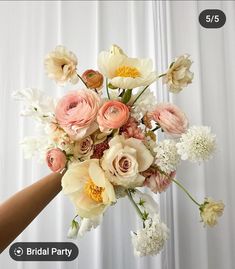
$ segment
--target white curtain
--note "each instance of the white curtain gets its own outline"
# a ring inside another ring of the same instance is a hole
[[[203,200],[205,195],[224,200],[226,207],[225,213],[218,226],[210,230],[202,227],[197,209],[175,185],[160,197],[161,214],[171,231],[171,236],[164,251],[158,257],[138,258],[133,255],[129,231],[136,229],[137,218],[133,209],[126,200],[121,200],[106,213],[102,226],[92,232],[77,242],[80,252],[79,257],[73,262],[50,263],[28,262],[23,263],[13,261],[8,254],[8,248],[0,257],[0,267],[11,269],[49,269],[54,268],[119,269],[123,268],[134,269],[140,268],[151,269],[232,269],[235,259],[233,254],[235,238],[234,230],[235,218],[232,211],[235,201],[233,193],[235,185],[234,176],[235,170],[233,162],[235,154],[234,134],[235,130],[233,123],[235,118],[235,77],[233,73],[235,69],[235,34],[234,30],[235,20],[235,3],[230,1],[82,1],[5,1],[0,1],[0,8],[0,124],[1,128],[0,137],[1,144],[0,159],[0,198],[1,202],[14,193],[45,175],[49,172],[44,164],[38,164],[37,160],[24,160],[18,141],[25,136],[37,133],[31,120],[19,117],[20,105],[15,103],[11,98],[12,91],[28,87],[44,89],[49,95],[60,96],[71,87],[59,88],[44,75],[43,57],[58,44],[63,44],[76,53],[79,60],[79,72],[89,68],[96,68],[97,53],[115,43],[121,46],[129,54],[133,56],[153,58],[159,73],[165,70],[172,58],[184,53],[189,53],[194,61],[193,68],[195,74],[194,83],[178,95],[170,96],[160,82],[154,87],[159,101],[173,101],[185,111],[191,123],[197,125],[203,124],[212,126],[212,130],[217,134],[218,150],[213,160],[201,166],[185,163],[179,170],[177,176],[194,194],[198,200]],[[73,208],[66,197],[60,193],[16,240],[25,242],[40,241],[67,241],[66,233],[73,215]],[[201,11],[208,8],[222,9],[228,18],[222,29],[206,29],[199,26],[198,17]]]

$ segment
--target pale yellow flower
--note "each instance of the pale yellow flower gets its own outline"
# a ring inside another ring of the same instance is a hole
[[[204,221],[205,226],[207,225],[210,227],[216,226],[218,217],[222,216],[224,209],[225,205],[220,201],[215,201],[211,198],[205,198],[204,204],[200,207],[200,213],[203,223]]]
[[[153,67],[152,60],[150,59],[146,59],[130,58],[124,53],[122,49],[115,45],[113,45],[109,52],[103,51],[99,54],[98,59],[98,65],[100,70],[103,75],[110,79],[109,82],[114,86],[119,88],[128,89],[132,89],[137,87],[150,85],[152,83],[158,78],[156,72],[152,71]]]
[[[77,62],[77,58],[76,55],[62,46],[57,46],[54,51],[53,51],[47,55],[44,62],[46,71],[49,78],[55,80],[57,84],[63,85],[68,81],[74,84],[78,83],[78,77],[76,71]]]
[[[191,66],[192,62],[189,58],[189,55],[182,55],[173,62],[168,70],[166,74],[163,78],[163,82],[168,85],[169,91],[174,93],[178,93],[179,92],[185,87],[192,82],[193,76],[194,74],[189,70]]]
[[[107,207],[116,201],[115,193],[112,185],[105,176],[104,171],[100,168],[98,159],[91,159],[81,162],[77,163],[73,163],[69,168],[65,174],[62,179],[62,184],[63,192],[68,195],[72,202],[75,206],[76,212],[80,217],[91,218],[97,216],[101,214],[105,211]]]

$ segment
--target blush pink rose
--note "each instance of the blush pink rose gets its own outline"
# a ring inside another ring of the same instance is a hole
[[[123,103],[119,101],[115,100],[112,100],[105,102],[99,110],[97,118],[98,125],[102,133],[111,129],[116,129],[122,126],[128,121],[129,115],[129,108]]]
[[[172,178],[174,178],[176,173],[177,172],[171,172],[168,176],[162,173],[161,173],[156,169],[152,167],[149,168],[149,169],[142,173],[142,175],[146,177],[144,183],[144,185],[150,188],[152,192],[156,193],[160,193],[164,191],[169,187],[172,182]]]
[[[57,120],[60,125],[70,137],[74,140],[78,140],[84,137],[89,135],[93,132],[98,128],[96,121],[95,123],[96,118],[100,105],[100,98],[94,91],[87,89],[85,90],[73,91],[64,96],[58,103],[55,111],[55,115]]]
[[[167,134],[176,135],[181,135],[181,134],[186,132],[188,125],[188,121],[184,113],[176,106],[172,104],[168,103],[163,103],[157,105],[154,111],[150,112],[149,115],[152,120],[156,121]]]
[[[58,149],[60,148],[56,148],[48,151],[47,154],[46,159],[48,167],[54,172],[58,172],[65,168],[67,160],[65,155],[62,150]]]

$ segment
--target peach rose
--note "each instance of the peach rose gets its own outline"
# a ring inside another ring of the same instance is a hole
[[[48,167],[54,172],[58,172],[65,168],[67,160],[65,155],[62,150],[58,149],[60,148],[56,148],[48,151],[47,154],[46,159]]]
[[[127,106],[121,102],[116,100],[112,100],[105,102],[99,110],[97,118],[97,121],[99,125],[99,127],[102,132],[105,132],[111,129],[116,129],[124,125],[127,121],[129,117],[129,110]]]
[[[97,71],[95,71],[91,69],[87,70],[82,74],[82,77],[88,88],[93,89],[98,89],[102,88],[103,82],[103,75]]]
[[[156,106],[155,110],[149,113],[150,118],[158,123],[161,127],[167,134],[176,135],[181,135],[181,134],[186,132],[188,125],[188,121],[184,113],[176,106],[172,104],[168,103],[161,103]]]
[[[55,111],[56,119],[60,125],[70,137],[74,140],[78,140],[84,137],[89,135],[97,129],[98,129],[97,123],[95,121],[100,104],[100,98],[96,93],[88,89],[83,90],[75,91],[69,93],[62,98],[58,103]]]
[[[166,190],[172,182],[172,178],[175,176],[176,172],[171,172],[168,176],[162,173],[161,173],[156,169],[152,167],[150,167],[150,168],[142,173],[142,175],[146,177],[145,180],[144,185],[151,189],[152,192],[156,193],[160,193]]]

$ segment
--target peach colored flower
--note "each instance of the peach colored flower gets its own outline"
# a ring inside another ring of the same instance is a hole
[[[146,177],[145,180],[144,185],[150,188],[152,192],[156,193],[160,193],[164,191],[168,188],[172,181],[171,179],[175,176],[175,172],[171,172],[168,176],[160,172],[155,168],[154,167],[150,167],[150,168],[142,173],[142,175]]]
[[[65,155],[62,150],[59,149],[59,148],[56,148],[49,150],[47,153],[46,159],[48,167],[54,172],[58,172],[65,168],[67,160]]]
[[[96,89],[98,90],[102,88],[103,82],[103,75],[97,71],[95,71],[91,69],[87,70],[82,74],[82,77],[88,88],[92,89]]]
[[[85,90],[73,91],[64,96],[58,103],[55,112],[56,118],[61,127],[66,131],[73,140],[78,140],[84,137],[89,135],[93,132],[98,128],[97,124],[95,121],[100,104],[100,99],[98,95],[91,90],[87,89]]]
[[[142,131],[138,126],[138,122],[135,118],[131,117],[130,117],[125,125],[121,127],[121,132],[125,137],[126,138],[130,138],[132,137],[141,140],[143,140],[145,136],[144,135]]]
[[[121,102],[116,100],[112,100],[105,102],[99,110],[97,118],[97,121],[99,125],[99,127],[102,132],[105,132],[111,129],[116,129],[124,125],[127,121],[129,117],[129,110],[127,106]]]
[[[186,132],[188,125],[188,121],[184,113],[175,105],[168,103],[161,103],[156,106],[155,110],[149,113],[149,116],[160,125],[163,130],[168,134],[175,135],[181,135],[181,134]]]

